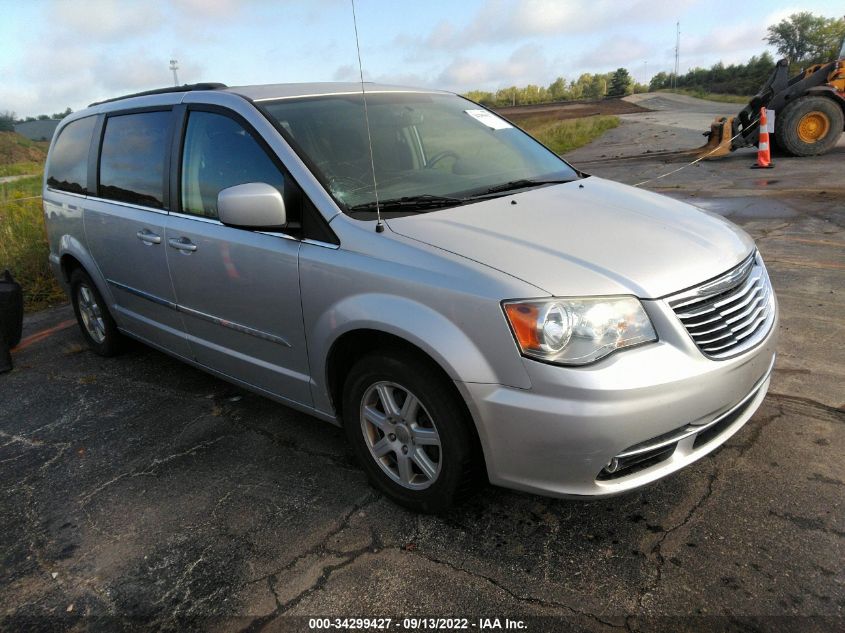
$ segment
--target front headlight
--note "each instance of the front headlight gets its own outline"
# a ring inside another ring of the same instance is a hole
[[[633,297],[610,297],[579,298],[508,301],[503,302],[504,311],[520,349],[524,355],[545,361],[565,365],[581,365],[593,362],[618,349],[657,340],[655,331],[639,300]]]

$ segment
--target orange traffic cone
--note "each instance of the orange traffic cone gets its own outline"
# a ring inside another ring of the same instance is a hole
[[[767,169],[775,167],[771,161],[768,124],[767,121],[767,112],[765,107],[761,107],[759,126],[759,137],[758,144],[757,163],[751,167],[754,168]]]

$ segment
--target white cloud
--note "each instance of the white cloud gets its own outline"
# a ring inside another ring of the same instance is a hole
[[[506,60],[496,60],[479,56],[461,56],[450,62],[439,75],[436,84],[456,90],[465,90],[469,87],[486,88],[502,87],[516,83],[523,85],[527,83],[545,83],[549,74],[548,61],[542,48],[535,44],[525,44],[515,49]]]
[[[189,15],[195,16],[199,19],[203,19],[209,17],[218,18],[228,16],[239,11],[240,0],[173,0],[173,4],[180,10]]]
[[[69,106],[77,109],[92,101],[172,84],[172,75],[167,62],[173,57],[179,60],[179,79],[183,84],[204,80],[202,61],[193,59],[188,53],[202,28],[225,19],[230,23],[243,14],[243,5],[235,0],[175,0],[170,5],[154,2],[129,2],[125,0],[53,0],[45,9],[39,27],[33,29],[20,61],[8,60],[0,70],[4,78],[4,91],[20,116],[60,111]],[[153,50],[153,44],[169,29],[179,33],[186,43],[181,51]]]
[[[663,0],[637,0],[623,4],[616,0],[487,0],[465,26],[458,26],[447,20],[440,21],[426,36],[402,35],[399,39],[410,43],[414,42],[421,46],[443,50],[458,50],[474,46],[516,41],[521,39],[586,33],[622,24],[646,23],[677,16],[687,7],[702,0],[677,0],[670,2]]]
[[[20,116],[57,112],[68,106],[78,109],[92,102],[122,94],[132,93],[171,84],[172,76],[166,61],[140,45],[119,54],[102,54],[80,45],[63,47],[62,55],[56,56],[46,49],[35,49],[28,59],[27,76],[41,76],[44,80],[35,85],[20,77],[15,78],[4,86],[4,92],[15,96],[14,108]],[[189,62],[180,64],[180,82],[193,82],[202,79],[203,65]],[[0,103],[0,110],[7,109]]]
[[[761,24],[743,24],[722,27],[701,35],[685,37],[682,41],[682,54],[696,56],[705,55],[709,56],[728,55],[738,52],[742,52],[750,50],[760,51],[765,45],[763,38],[765,34],[765,26]]]
[[[598,69],[604,71],[627,66],[638,66],[654,54],[654,47],[633,36],[617,36],[606,38],[592,50],[585,52],[575,60],[574,66],[585,71]]]
[[[173,78],[167,66],[171,57],[180,60],[179,82],[212,80],[242,83],[284,80],[327,79],[357,81],[359,77],[351,31],[350,0],[45,0],[37,3],[39,18],[20,30],[24,33],[0,58],[0,74],[3,78],[0,110],[10,108],[23,116],[80,107],[93,100],[170,84]],[[405,4],[359,0],[359,27],[363,25],[362,51],[365,80],[438,87],[461,91],[473,88],[494,89],[510,85],[547,84],[561,74],[570,79],[584,72],[607,72],[623,65],[638,78],[646,59],[651,74],[672,66],[675,18],[682,19],[681,68],[710,65],[721,58],[726,64],[743,61],[765,49],[765,27],[803,9],[817,11],[816,6],[778,8],[779,0],[768,15],[725,21],[708,33],[689,16],[706,12],[730,14],[730,0],[477,0],[461,21],[444,11],[442,20],[429,15],[418,28]],[[378,31],[373,27],[375,10],[382,13]],[[803,0],[782,0],[801,5]]]
[[[61,36],[62,40],[72,40],[80,37],[87,41],[93,40],[106,41],[120,38],[135,37],[158,28],[162,18],[160,6],[150,2],[131,3],[119,0],[90,0],[80,1],[57,0],[53,4],[53,9],[48,12],[51,31]]]
[[[336,68],[332,76],[333,81],[355,81],[360,79],[359,70],[357,66],[350,64],[346,64]]]

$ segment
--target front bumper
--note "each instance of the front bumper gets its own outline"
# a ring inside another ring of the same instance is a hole
[[[756,347],[728,360],[710,360],[701,353],[667,303],[663,300],[642,302],[660,336],[660,341],[614,354],[595,364],[580,368],[553,366],[527,359],[523,360],[533,387],[525,390],[498,385],[458,383],[476,422],[486,461],[489,479],[494,484],[545,495],[566,497],[609,496],[638,488],[676,471],[714,450],[740,429],[759,407],[768,389],[776,349],[777,311],[769,331]],[[614,474],[602,470],[616,457],[619,470]]]

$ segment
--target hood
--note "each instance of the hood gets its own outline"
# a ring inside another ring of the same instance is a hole
[[[740,263],[751,251],[755,244],[745,232],[720,217],[674,199],[591,176],[578,181],[544,187],[463,206],[386,221],[391,230],[401,235],[464,256],[527,282],[554,296],[582,296],[612,294],[633,294],[642,298],[658,298],[703,282]]]

